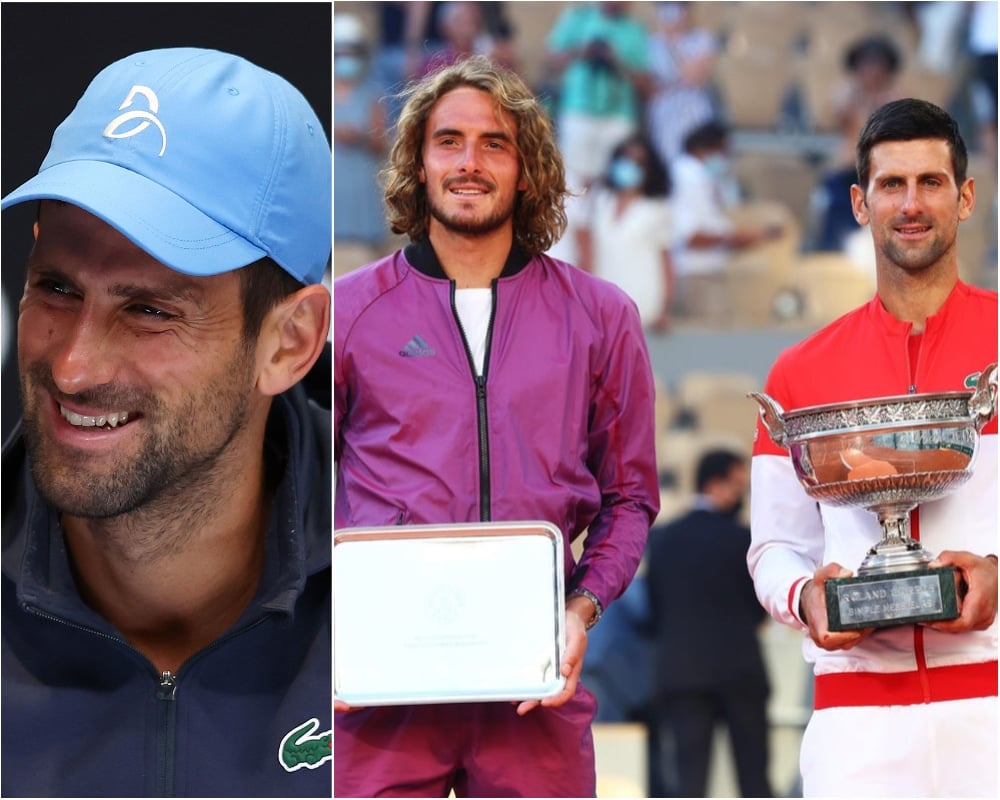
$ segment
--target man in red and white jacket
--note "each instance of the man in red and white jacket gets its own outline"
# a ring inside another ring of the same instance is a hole
[[[953,565],[969,586],[956,620],[841,632],[828,631],[823,583],[826,579],[851,575],[882,534],[876,515],[866,510],[818,505],[799,484],[787,451],[773,443],[761,422],[755,436],[751,483],[752,539],[747,561],[761,603],[776,620],[808,633],[802,651],[815,670],[814,712],[804,734],[800,760],[804,796],[997,796],[997,423],[994,418],[981,432],[980,450],[972,478],[946,498],[922,504],[911,516],[911,535],[938,557],[933,565]],[[857,145],[858,182],[851,190],[856,221],[871,228],[877,258],[877,296],[782,353],[773,365],[764,390],[786,410],[882,396],[972,389],[982,370],[997,360],[997,293],[968,285],[959,280],[957,231],[975,205],[975,180],[966,176],[967,151],[953,118],[929,102],[907,99],[885,104],[868,119]]]

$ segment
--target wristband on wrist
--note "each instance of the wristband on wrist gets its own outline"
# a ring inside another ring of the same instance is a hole
[[[806,589],[811,580],[811,579],[804,582],[799,594],[798,609],[798,615],[800,620],[804,625],[808,626],[808,620],[805,613],[804,604],[803,606],[804,594]]]
[[[603,613],[603,607],[599,599],[590,590],[583,588],[577,588],[570,593],[569,598],[576,596],[581,596],[590,600],[594,607],[594,613],[592,617],[585,622],[585,627],[588,631],[596,625]]]

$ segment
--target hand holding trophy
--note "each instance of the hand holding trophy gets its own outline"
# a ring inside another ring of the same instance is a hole
[[[863,507],[877,515],[884,535],[870,550],[853,577],[828,579],[825,584],[829,631],[839,631],[884,627],[898,624],[953,619],[958,616],[955,571],[951,566],[929,567],[935,556],[910,536],[910,512],[921,503],[941,498],[966,482],[973,473],[981,430],[996,414],[997,364],[984,368],[974,391],[915,394],[807,407],[785,412],[776,401],[761,392],[748,395],[758,402],[762,421],[773,442],[788,449],[796,475],[809,496],[827,505]]]

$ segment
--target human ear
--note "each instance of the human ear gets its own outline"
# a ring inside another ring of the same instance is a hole
[[[963,221],[969,218],[975,206],[975,182],[974,178],[968,177],[960,188],[959,192],[960,196],[958,219]]]
[[[330,294],[324,285],[316,284],[302,288],[275,305],[265,317],[258,340],[258,369],[257,388],[265,395],[274,396],[290,388],[307,374],[320,355],[327,339],[330,320]]]
[[[864,190],[857,184],[851,185],[851,199],[854,216],[859,225],[866,226],[869,221],[869,215],[866,203]]]

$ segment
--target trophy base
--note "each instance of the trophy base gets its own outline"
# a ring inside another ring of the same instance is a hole
[[[825,583],[828,625],[829,631],[843,631],[870,628],[877,628],[921,622],[955,619],[959,614],[956,595],[955,572],[953,567],[922,568],[875,575],[829,579]]]

